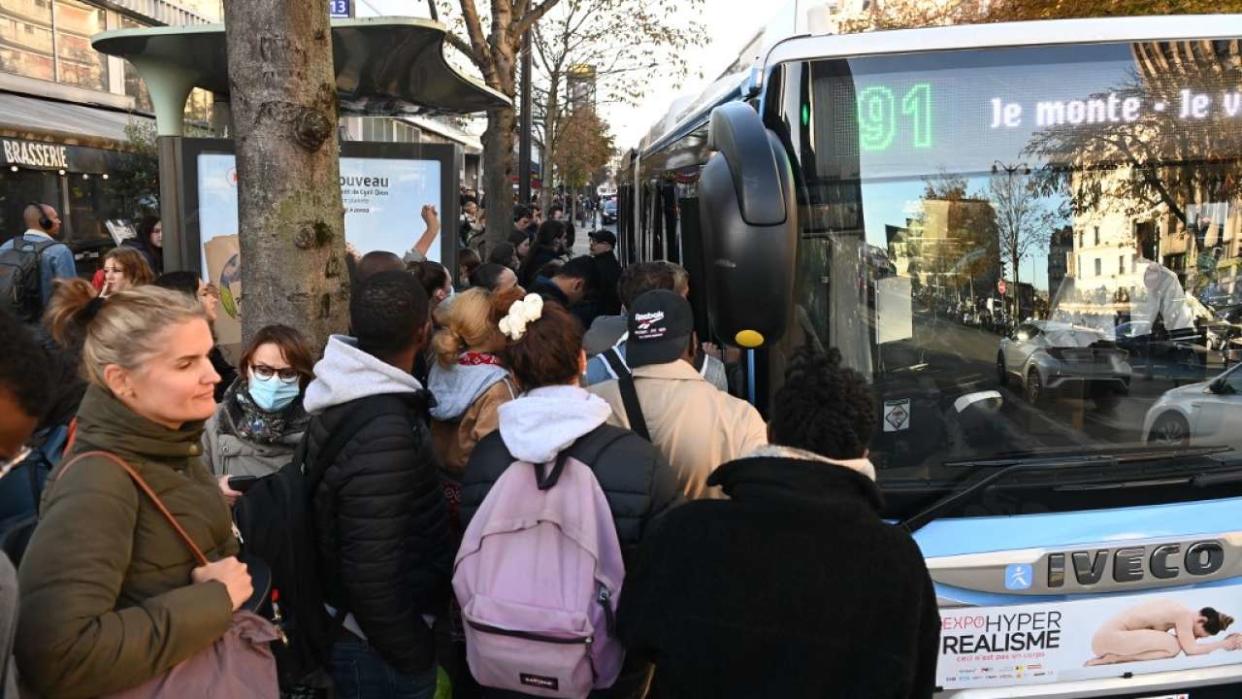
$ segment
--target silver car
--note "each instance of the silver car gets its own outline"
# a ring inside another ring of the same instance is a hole
[[[1223,372],[1213,380],[1190,384],[1166,391],[1148,411],[1144,420],[1143,435],[1148,443],[1167,445],[1184,445],[1188,444],[1242,446],[1242,364]]]
[[[1100,408],[1111,408],[1128,392],[1132,373],[1126,352],[1104,333],[1096,329],[1051,321],[1028,321],[1019,325],[1011,335],[1001,339],[997,359],[998,379],[1002,385],[1017,384],[1029,402],[1038,405],[1056,393],[1092,398]]]

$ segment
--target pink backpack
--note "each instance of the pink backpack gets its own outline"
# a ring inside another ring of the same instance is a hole
[[[607,689],[618,679],[625,652],[614,635],[613,620],[624,575],[624,565],[609,505],[591,469],[564,450],[548,475],[546,466],[515,460],[496,481],[467,528],[456,559],[453,585],[465,626],[468,662],[475,679],[484,686],[546,697],[585,698],[592,689]]]

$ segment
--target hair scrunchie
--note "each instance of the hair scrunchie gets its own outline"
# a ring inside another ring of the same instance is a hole
[[[96,296],[86,303],[80,312],[79,316],[83,324],[89,324],[95,318],[106,302],[106,298],[102,296]]]
[[[514,341],[518,341],[524,336],[528,324],[540,318],[543,310],[543,299],[540,295],[531,293],[525,296],[522,300],[514,302],[510,307],[505,317],[500,320],[499,328],[504,335]]]

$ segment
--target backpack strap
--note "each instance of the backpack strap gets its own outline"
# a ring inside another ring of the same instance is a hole
[[[623,404],[631,429],[648,441],[652,441],[650,435],[637,393],[634,378],[628,367],[620,357],[615,347],[601,354],[605,361],[612,369],[617,378],[619,388]]]

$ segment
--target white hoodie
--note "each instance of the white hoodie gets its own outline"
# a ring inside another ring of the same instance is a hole
[[[502,439],[513,458],[533,463],[547,463],[553,461],[559,453],[580,438],[605,423],[613,411],[606,401],[576,386],[563,385],[544,387],[532,390],[499,407],[499,429]]]
[[[318,414],[334,406],[372,395],[407,393],[416,393],[423,389],[421,383],[411,375],[359,349],[355,338],[342,335],[332,335],[329,340],[323,357],[314,367],[314,378],[307,388],[303,404],[307,413]]]

